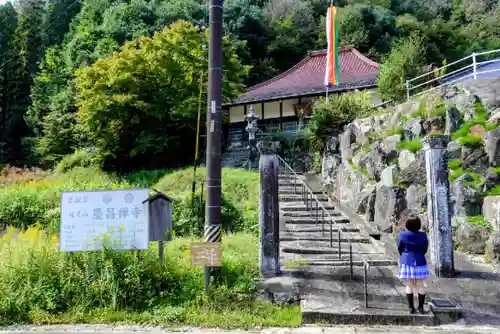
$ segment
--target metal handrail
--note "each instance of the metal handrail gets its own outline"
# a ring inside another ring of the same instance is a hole
[[[481,71],[479,67],[492,63],[500,61],[499,59],[481,61],[477,61],[477,56],[484,56],[496,53],[500,53],[500,49],[486,51],[485,52],[473,53],[470,55],[453,62],[440,67],[408,80],[405,82],[406,94],[407,100],[420,95],[457,82],[472,77],[475,81],[478,75],[497,72],[500,72],[500,69]],[[469,69],[472,68],[472,73],[461,76],[460,77],[419,92],[413,94],[412,91],[427,85],[430,85],[435,82],[438,82],[444,78],[451,77]],[[472,59],[472,63],[461,67],[448,73],[438,76],[434,75],[445,69],[462,62],[469,60]],[[412,85],[413,82],[432,75],[431,79],[419,84]]]
[[[293,169],[281,156],[278,156],[280,164],[284,165],[285,176],[289,176],[291,172],[294,177],[294,192],[296,195],[297,185],[297,180],[301,182],[303,200],[306,205],[306,209],[310,212],[311,219],[312,217],[313,206],[312,208],[313,199],[316,203],[315,207],[316,213],[316,225],[318,224],[319,216],[318,210],[321,209],[322,211],[321,215],[322,233],[324,236],[325,231],[324,227],[325,215],[326,214],[329,223],[330,241],[330,247],[333,247],[333,228],[335,225],[338,235],[338,256],[340,261],[342,258],[342,252],[341,247],[342,241],[342,237],[341,233],[343,232],[347,233],[344,226],[334,223],[334,219],[319,200],[312,189],[305,180],[301,179],[297,173]],[[368,307],[368,293],[367,284],[368,280],[367,276],[369,267],[370,267],[369,263],[362,254],[359,254],[360,259],[363,264],[364,274],[364,285],[365,299],[364,297],[365,307]],[[353,280],[353,251],[352,253],[353,246],[347,237],[346,239],[345,239],[349,246],[349,255],[350,279]],[[311,200],[311,206],[309,206],[309,196]],[[326,194],[322,191],[325,196]]]

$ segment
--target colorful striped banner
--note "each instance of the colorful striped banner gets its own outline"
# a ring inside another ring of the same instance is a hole
[[[327,53],[327,61],[325,77],[325,86],[330,87],[339,85],[340,81],[339,47],[339,27],[337,13],[337,8],[334,6],[329,6],[327,13],[326,23],[327,35],[328,46]]]

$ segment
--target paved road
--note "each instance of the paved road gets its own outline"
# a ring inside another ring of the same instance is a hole
[[[103,334],[157,334],[176,333],[183,332],[209,334],[240,334],[244,333],[261,334],[341,334],[364,333],[368,334],[381,333],[399,333],[403,334],[432,333],[466,333],[471,334],[478,333],[500,333],[500,327],[484,326],[473,326],[451,325],[436,327],[394,327],[390,326],[354,327],[349,326],[327,327],[323,327],[311,326],[299,328],[278,328],[243,330],[235,330],[229,331],[209,329],[188,328],[164,329],[156,327],[138,326],[93,325],[60,325],[56,326],[17,326],[0,328],[0,334],[31,334],[35,332],[38,334],[66,334],[70,333],[87,334],[94,334],[98,333]]]

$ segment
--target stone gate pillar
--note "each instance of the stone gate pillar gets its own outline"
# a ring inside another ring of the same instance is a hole
[[[448,137],[440,135],[432,135],[427,137],[422,141],[425,153],[427,181],[428,211],[430,234],[430,246],[432,266],[431,267],[437,277],[452,277],[454,274],[454,250],[452,238],[451,213],[449,209],[449,195],[450,191],[447,152]]]
[[[279,216],[278,177],[279,161],[278,157],[279,147],[279,142],[260,141],[257,145],[260,155],[259,169],[260,173],[260,252],[259,256],[260,260],[260,271],[261,277],[266,278],[275,277],[280,274],[279,237]]]

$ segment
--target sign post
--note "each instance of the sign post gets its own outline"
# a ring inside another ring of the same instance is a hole
[[[149,248],[149,207],[147,201],[149,194],[149,189],[130,189],[124,190],[88,191],[80,192],[63,192],[61,198],[60,245],[60,250],[66,252],[97,251],[105,247],[117,250],[145,250]]]
[[[192,266],[197,267],[210,268],[221,267],[222,259],[221,243],[201,242],[198,243],[193,243],[190,248],[191,262]],[[208,296],[209,288],[209,277],[205,274],[205,292]]]

